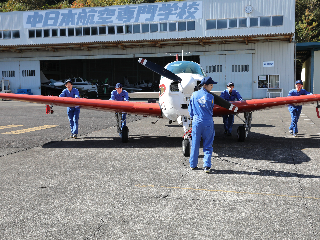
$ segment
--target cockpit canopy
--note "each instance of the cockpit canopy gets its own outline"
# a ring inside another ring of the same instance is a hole
[[[203,69],[200,66],[200,65],[194,62],[190,61],[176,61],[171,63],[166,66],[166,69],[174,73],[175,74],[185,73],[198,74],[204,76],[206,76]]]

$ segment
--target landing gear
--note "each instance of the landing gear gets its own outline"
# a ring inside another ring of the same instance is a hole
[[[239,126],[237,130],[237,135],[239,143],[240,142],[244,142],[246,137],[246,133],[245,128],[244,126]]]
[[[183,155],[186,157],[190,157],[190,153],[191,149],[190,139],[183,139],[182,144]]]
[[[115,113],[115,115],[117,122],[117,132],[118,132],[120,137],[121,137],[123,143],[127,143],[128,141],[128,136],[129,130],[127,126],[123,126],[122,128],[123,119],[122,121],[122,113]]]
[[[128,141],[128,133],[129,131],[127,126],[123,126],[121,135],[122,137],[122,141],[123,143],[127,143]]]
[[[192,129],[191,129],[185,133],[183,137],[182,146],[183,155],[186,157],[190,157],[191,147],[192,143],[191,132],[192,134]]]
[[[237,130],[238,141],[240,142],[244,142],[246,137],[247,137],[249,133],[251,128],[252,116],[252,112],[245,112],[244,114],[244,118],[245,120],[242,119],[238,116],[244,123],[244,125],[243,126],[239,126]]]

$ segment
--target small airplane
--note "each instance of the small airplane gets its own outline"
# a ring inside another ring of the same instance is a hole
[[[31,95],[4,93],[0,93],[0,98],[37,103],[48,105],[67,106],[82,106],[80,108],[104,111],[112,111],[118,113],[124,112],[146,116],[165,117],[169,119],[169,123],[176,121],[183,126],[184,132],[182,143],[182,147],[183,153],[186,157],[190,155],[191,140],[191,134],[192,130],[190,117],[188,111],[188,106],[192,93],[198,90],[200,82],[206,75],[202,67],[197,63],[190,61],[175,61],[168,64],[164,67],[162,67],[145,59],[139,58],[139,63],[155,72],[161,76],[159,87],[159,103],[149,102],[136,102],[118,101],[94,99],[57,97],[53,96]],[[215,106],[213,110],[213,117],[222,116],[228,114],[235,114],[244,113],[244,119],[240,118],[244,124],[238,127],[237,131],[238,141],[244,142],[251,129],[252,113],[254,111],[283,106],[290,104],[301,104],[313,102],[318,102],[320,99],[320,94],[271,98],[257,99],[229,102],[212,92],[214,96]],[[121,118],[119,113],[117,119],[118,127],[117,129],[124,143],[128,141],[128,126],[121,128]],[[318,103],[316,107],[318,118],[320,105]]]

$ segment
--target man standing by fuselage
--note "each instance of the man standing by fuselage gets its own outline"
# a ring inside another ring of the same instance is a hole
[[[203,165],[205,173],[210,173],[211,163],[211,159],[213,148],[212,146],[215,134],[214,127],[213,117],[214,97],[210,92],[213,88],[213,84],[216,84],[211,77],[206,77],[200,82],[203,86],[200,90],[193,93],[190,99],[188,109],[192,123],[192,141],[190,157],[189,161],[191,170],[197,169],[198,159],[201,136],[203,140],[203,150],[204,154]]]
[[[236,99],[241,102],[242,98],[240,94],[237,90],[234,90],[234,84],[233,82],[229,82],[227,85],[227,89],[222,92],[220,96],[226,100],[230,102],[231,101],[235,101]],[[229,115],[224,115],[223,118],[224,128],[225,132],[224,132],[227,136],[231,136],[232,135],[231,133],[234,121],[234,115],[232,114],[227,114]]]

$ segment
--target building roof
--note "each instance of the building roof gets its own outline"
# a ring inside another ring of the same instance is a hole
[[[204,46],[214,44],[219,44],[242,43],[246,44],[264,41],[268,42],[273,41],[286,41],[291,42],[294,35],[294,33],[277,33],[275,34],[268,34],[246,35],[225,36],[223,37],[219,36],[186,38],[153,39],[147,40],[138,40],[116,41],[103,41],[85,42],[79,43],[71,42],[67,43],[41,44],[10,45],[0,45],[0,52],[15,52],[38,51],[46,51],[73,50],[87,50],[109,48],[120,48],[124,50],[128,48],[156,47],[176,46],[185,45],[200,45]]]

